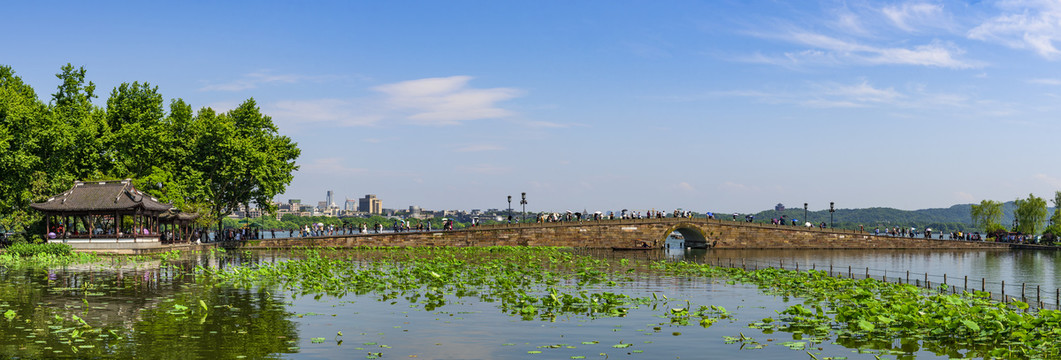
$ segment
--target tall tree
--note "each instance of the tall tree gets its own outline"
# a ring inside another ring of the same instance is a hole
[[[1047,214],[1047,206],[1046,201],[1042,198],[1037,197],[1030,193],[1028,199],[1015,199],[1015,205],[1014,216],[1017,222],[1016,230],[1025,234],[1037,234],[1044,226]]]
[[[1003,204],[999,202],[991,200],[982,200],[980,204],[975,204],[971,205],[971,215],[973,226],[981,228],[990,233],[999,228],[1002,228],[1001,222],[1003,215]]]
[[[301,152],[289,137],[279,135],[271,118],[262,114],[252,97],[231,111],[216,117],[214,121],[202,120],[203,131],[195,149],[198,169],[202,171],[206,194],[212,204],[210,212],[220,226],[220,219],[238,209],[241,205],[248,206],[253,202],[271,212],[271,201],[274,196],[285,191],[293,176],[292,172],[299,169],[295,162]],[[213,111],[199,111],[204,116],[210,116]]]
[[[124,83],[112,90],[107,102],[107,123],[111,130],[112,136],[109,147],[113,153],[114,166],[113,175],[138,179],[151,176],[153,171],[164,171],[156,169],[160,162],[170,158],[165,152],[168,132],[163,123],[164,112],[162,95],[158,93],[158,87],[152,87],[147,83],[132,82],[132,84]]]
[[[76,69],[70,64],[66,64],[56,76],[61,82],[53,96],[49,115],[41,125],[42,139],[39,156],[44,160],[40,169],[51,184],[49,194],[65,190],[77,179],[92,179],[101,177],[108,171],[110,160],[105,154],[106,148],[105,139],[109,137],[110,132],[104,120],[105,111],[92,104],[91,100],[96,97],[94,83],[85,81],[86,70],[82,67]]]
[[[38,98],[34,90],[23,82],[9,66],[0,66],[0,170],[0,208],[0,224],[6,228],[21,228],[34,214],[26,209],[34,196],[34,173],[42,161],[38,155],[38,146],[42,140],[39,136],[40,120],[47,115],[48,109]]]
[[[1061,191],[1055,191],[1055,195],[1052,201],[1055,209],[1050,219],[1051,223],[1061,225]]]

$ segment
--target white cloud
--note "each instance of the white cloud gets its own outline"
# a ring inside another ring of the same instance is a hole
[[[1061,3],[1054,1],[1003,1],[998,4],[1003,13],[986,21],[968,32],[968,37],[974,39],[1002,44],[1017,49],[1029,49],[1047,59],[1056,59],[1061,57],[1061,53],[1054,44],[1061,39]]]
[[[311,100],[296,100],[278,101],[267,105],[267,113],[278,119],[298,123],[332,123],[342,126],[363,126],[372,125],[382,120],[382,115],[364,111],[366,107],[355,101],[336,99],[315,99]]]
[[[846,97],[858,103],[884,103],[889,104],[894,103],[898,100],[906,96],[891,88],[883,89],[879,89],[874,87],[864,80],[863,82],[852,85],[847,85],[832,83],[827,84],[822,87],[821,93],[829,96]]]
[[[674,186],[681,191],[691,192],[695,191],[695,189],[692,185],[687,182],[681,182],[677,184]]]
[[[867,34],[867,31],[860,16],[845,9],[837,14],[837,19],[833,22],[833,26],[845,32],[857,34]]]
[[[727,191],[739,191],[743,192],[750,191],[757,191],[759,188],[755,187],[730,181],[727,181],[719,185],[720,190]]]
[[[284,84],[289,84],[307,80],[313,80],[322,79],[328,77],[317,77],[288,74],[273,74],[266,72],[247,73],[239,79],[224,83],[209,84],[200,88],[199,91],[217,91],[234,92],[252,89],[256,88],[264,84],[273,84],[277,83]]]
[[[976,200],[971,194],[964,192],[956,192],[955,194],[954,192],[954,197],[957,201],[971,203],[976,201]]]
[[[938,26],[939,20],[943,15],[943,6],[939,5],[924,3],[904,3],[898,6],[886,6],[880,10],[885,16],[895,26],[905,31],[911,32],[915,31],[917,26]]]
[[[803,31],[796,31],[783,36],[786,40],[815,48],[797,52],[784,53],[788,63],[833,63],[839,61],[847,63],[870,65],[910,65],[959,69],[982,67],[983,65],[976,62],[957,59],[965,52],[954,45],[937,41],[931,43],[908,48],[898,47],[884,47],[867,45],[851,40],[844,40],[821,34]]]
[[[1042,182],[1054,188],[1061,188],[1061,178],[1054,177],[1044,174],[1037,174],[1033,176],[1035,180]]]
[[[498,107],[495,103],[517,97],[521,91],[508,88],[478,89],[470,88],[467,83],[472,78],[464,75],[442,78],[427,78],[377,86],[372,89],[385,95],[360,98],[334,98],[274,101],[263,106],[266,112],[281,122],[286,122],[294,125],[310,123],[339,126],[373,126],[389,119],[405,119],[413,123],[425,125],[453,125],[469,120],[506,117],[512,115],[511,111]],[[544,121],[531,126],[543,127],[566,127],[558,124],[549,126]]]
[[[389,96],[384,102],[394,111],[405,114],[406,118],[416,123],[428,125],[451,125],[458,124],[462,121],[505,117],[513,115],[511,111],[497,107],[495,103],[517,97],[522,93],[518,90],[509,88],[476,89],[466,86],[472,77],[466,76],[454,76],[441,78],[429,78],[407,81],[379,86],[373,89]]]
[[[1031,79],[1027,81],[1030,83],[1056,86],[1061,85],[1061,79],[1053,78],[1040,78],[1038,79]]]
[[[509,173],[512,168],[499,166],[488,164],[476,164],[474,165],[463,165],[458,167],[457,170],[459,171],[478,174],[489,175],[499,175]]]
[[[506,149],[499,146],[488,144],[478,144],[476,145],[470,145],[458,148],[453,151],[458,152],[473,152],[494,151],[498,151]]]
[[[770,104],[796,104],[802,106],[816,108],[864,108],[868,107],[913,108],[964,107],[968,105],[969,101],[967,97],[959,94],[939,93],[934,93],[927,91],[921,86],[908,86],[906,90],[902,91],[891,88],[879,88],[866,81],[862,81],[854,84],[845,84],[832,82],[816,83],[810,84],[807,88],[786,92],[748,91],[740,90],[713,93],[717,96],[729,96],[753,98]]]

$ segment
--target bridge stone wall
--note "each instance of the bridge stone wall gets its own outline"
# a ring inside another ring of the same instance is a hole
[[[262,248],[315,247],[399,246],[405,247],[426,246],[547,246],[604,248],[637,246],[643,241],[654,247],[662,247],[666,238],[672,231],[679,230],[685,235],[687,242],[696,241],[699,235],[716,248],[780,248],[835,249],[907,248],[940,249],[975,248],[1007,248],[1008,244],[989,242],[976,242],[887,237],[851,231],[759,224],[721,220],[664,218],[660,219],[614,220],[556,223],[484,226],[454,231],[444,231],[346,235],[284,239],[271,239],[249,242],[246,247]]]

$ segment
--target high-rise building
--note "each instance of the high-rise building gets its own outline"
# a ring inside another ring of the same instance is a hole
[[[368,194],[363,198],[359,199],[358,211],[373,214],[382,214],[382,202],[373,194]]]
[[[358,204],[358,200],[356,199],[352,199],[346,198],[348,199],[345,199],[343,210],[348,211],[357,211]]]
[[[335,207],[335,204],[333,200],[333,191],[329,190],[326,193],[326,203],[325,207],[329,208],[331,207]]]

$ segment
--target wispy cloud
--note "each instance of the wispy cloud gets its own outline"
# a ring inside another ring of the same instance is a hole
[[[795,91],[779,92],[739,90],[714,93],[719,96],[733,96],[759,99],[764,102],[771,103],[786,103],[815,108],[857,108],[881,106],[898,107],[961,106],[965,104],[965,98],[954,94],[934,93],[926,91],[921,87],[915,87],[905,92],[890,88],[881,88],[873,85],[866,80],[852,84],[847,84],[832,82],[826,82],[814,83],[805,88]]]
[[[1034,179],[1045,184],[1049,185],[1054,188],[1061,188],[1061,178],[1059,178],[1040,173],[1035,175],[1034,174]]]
[[[380,121],[384,117],[379,114],[366,113],[360,103],[356,101],[337,99],[314,99],[310,100],[294,100],[278,101],[267,105],[266,111],[274,117],[296,123],[331,123],[341,126],[363,126],[372,125]]]
[[[675,188],[681,191],[689,192],[693,192],[696,190],[695,189],[692,185],[687,182],[681,182],[677,184],[676,183]]]
[[[783,39],[812,48],[801,51],[785,53],[783,58],[772,61],[784,63],[827,64],[839,62],[864,65],[909,65],[961,69],[982,67],[983,65],[974,61],[963,60],[958,58],[965,52],[955,45],[938,41],[911,47],[892,47],[867,45],[854,40],[845,40],[818,33],[799,30],[783,35]]]
[[[1036,79],[1032,79],[1028,80],[1029,83],[1045,85],[1049,85],[1056,86],[1061,85],[1061,79],[1053,78],[1040,78]]]
[[[498,106],[498,102],[519,96],[521,91],[509,88],[475,89],[467,84],[472,78],[464,75],[451,77],[419,79],[377,86],[372,89],[381,95],[356,98],[334,98],[276,101],[263,105],[265,111],[280,121],[296,126],[307,123],[340,126],[371,126],[394,120],[423,125],[456,125],[468,120],[509,117],[515,113]]]
[[[290,84],[302,81],[312,80],[317,81],[329,78],[325,76],[310,76],[290,74],[274,74],[267,72],[257,72],[245,74],[239,79],[221,83],[214,83],[206,85],[200,88],[199,91],[209,91],[236,92],[245,90],[254,89],[266,84]]]
[[[477,144],[475,145],[469,145],[458,148],[453,151],[458,152],[475,152],[494,151],[498,151],[506,149],[498,145],[486,144]]]
[[[754,191],[758,191],[759,189],[758,187],[730,181],[727,181],[719,185],[719,189],[725,191],[736,191],[743,192]]]
[[[457,170],[463,172],[486,175],[499,175],[506,174],[511,172],[511,168],[507,167],[499,166],[488,164],[476,164],[474,165],[463,165],[458,167]]]
[[[885,17],[895,26],[905,31],[910,32],[916,31],[920,26],[928,26],[935,27],[940,25],[940,20],[944,15],[943,6],[938,4],[918,3],[904,3],[899,5],[885,6],[881,10]]]
[[[749,34],[760,38],[775,39],[794,44],[798,48],[773,54],[757,54],[737,59],[743,61],[790,67],[850,65],[859,66],[900,65],[963,69],[984,67],[983,62],[965,59],[965,51],[953,42],[933,38],[927,39],[911,38],[912,34],[922,35],[940,33],[951,36],[962,32],[942,5],[924,2],[911,2],[880,7],[845,4],[828,12],[823,18],[805,21],[803,25],[792,24],[793,19],[778,19],[775,26],[750,30]]]
[[[454,125],[464,121],[471,120],[507,117],[513,115],[511,111],[498,107],[496,103],[520,96],[522,92],[516,89],[506,88],[477,89],[469,87],[468,83],[472,78],[468,76],[453,76],[451,77],[429,78],[407,81],[375,87],[374,90],[387,95],[385,102],[391,110],[404,114],[404,117],[416,123],[428,125]]]
[[[1001,14],[986,21],[968,32],[968,37],[974,39],[1002,44],[1017,49],[1029,49],[1043,57],[1051,60],[1061,58],[1061,53],[1054,44],[1061,39],[1061,3],[1054,1],[1003,1],[997,4],[1003,10]]]

